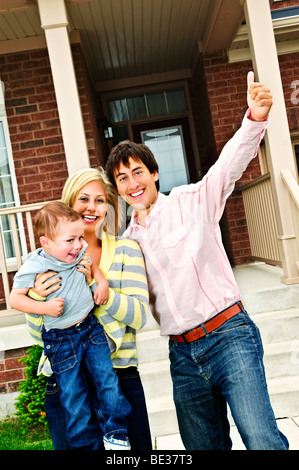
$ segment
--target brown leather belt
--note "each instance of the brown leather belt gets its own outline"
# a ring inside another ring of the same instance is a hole
[[[189,343],[197,340],[203,337],[208,333],[210,333],[215,330],[223,324],[228,320],[243,310],[243,306],[242,302],[238,302],[229,307],[225,310],[221,312],[211,319],[199,326],[181,335],[170,335],[169,337],[171,341],[184,342]]]

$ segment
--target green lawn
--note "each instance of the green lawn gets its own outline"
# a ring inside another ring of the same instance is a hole
[[[34,429],[28,430],[24,436],[22,433],[21,426],[20,422],[16,419],[7,419],[0,422],[0,450],[53,450],[52,441],[48,430],[43,426],[38,427],[34,427]]]

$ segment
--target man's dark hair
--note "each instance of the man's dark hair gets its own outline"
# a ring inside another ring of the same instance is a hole
[[[130,141],[123,141],[115,146],[112,150],[106,163],[105,170],[109,179],[114,186],[116,185],[114,174],[119,168],[122,163],[125,167],[129,167],[129,157],[136,161],[141,161],[148,169],[151,174],[156,171],[158,172],[159,168],[154,156],[150,149],[146,145],[137,143]],[[159,190],[159,180],[157,180],[156,183],[157,190]]]

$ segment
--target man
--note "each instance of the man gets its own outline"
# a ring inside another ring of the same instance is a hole
[[[201,182],[175,188],[166,196],[158,192],[158,166],[151,152],[146,146],[129,142],[119,143],[111,152],[106,167],[108,175],[117,188],[119,193],[134,210],[130,224],[124,235],[135,240],[140,244],[145,258],[152,303],[152,310],[161,327],[161,335],[169,335],[169,350],[174,398],[181,436],[186,449],[201,450],[231,449],[227,413],[227,403],[247,449],[288,449],[288,441],[278,430],[268,394],[262,358],[263,354],[261,341],[258,330],[245,311],[241,302],[239,290],[222,243],[219,224],[227,199],[232,192],[235,184],[255,154],[269,121],[268,115],[272,105],[272,97],[269,89],[262,84],[254,82],[254,75],[251,71],[248,75],[248,110],[241,127],[224,148],[218,160]]]

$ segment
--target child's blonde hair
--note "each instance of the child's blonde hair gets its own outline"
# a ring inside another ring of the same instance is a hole
[[[80,215],[74,210],[70,207],[64,203],[60,201],[55,201],[48,203],[44,206],[36,213],[35,220],[35,232],[39,239],[42,236],[46,236],[53,240],[57,232],[57,227],[58,223],[62,220],[72,221],[81,220]]]

